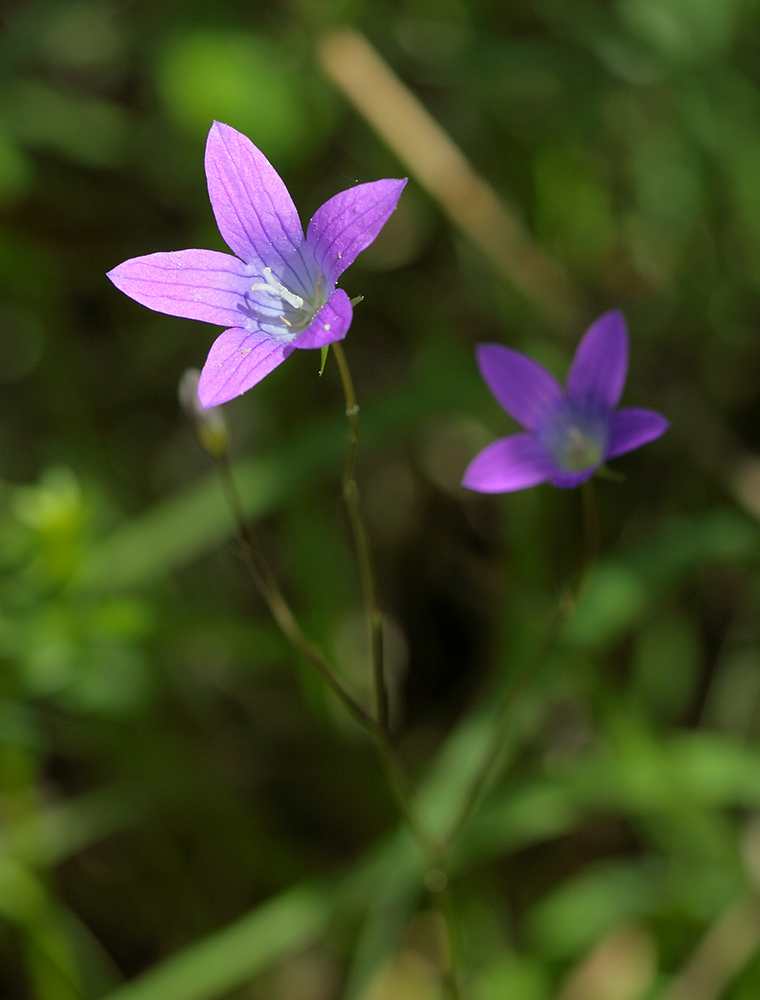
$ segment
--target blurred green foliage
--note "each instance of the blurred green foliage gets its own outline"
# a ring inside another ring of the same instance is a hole
[[[598,481],[600,554],[575,612],[533,675],[528,669],[583,561],[581,498],[545,487],[503,498],[464,495],[457,484],[477,448],[511,429],[477,376],[472,347],[485,339],[514,345],[562,373],[583,328],[554,329],[448,221],[413,179],[385,232],[345,276],[349,295],[364,295],[346,346],[362,408],[358,477],[378,562],[398,750],[416,782],[425,819],[441,833],[455,820],[494,727],[493,694],[521,676],[497,772],[453,852],[451,889],[460,922],[467,997],[477,1000],[677,1000],[669,991],[690,961],[708,961],[718,987],[703,999],[754,1000],[760,990],[760,336],[760,11],[750,0],[402,0],[244,4],[234,0],[7,0],[0,15],[0,997],[16,1000],[331,1000],[439,997],[440,929],[424,862],[401,825],[370,745],[275,631],[239,557],[222,492],[176,401],[181,372],[202,363],[215,330],[148,312],[114,291],[104,272],[129,256],[196,245],[223,249],[204,190],[203,143],[212,117],[248,133],[285,177],[304,218],[340,188],[406,170],[322,74],[314,50],[320,33],[347,24],[363,32],[535,237],[571,274],[590,317],[612,306],[625,310],[633,340],[626,400],[666,412],[673,430],[658,443],[614,463],[623,481]],[[300,353],[227,410],[243,502],[296,612],[360,698],[369,698],[359,584],[339,491],[347,429],[335,364]]]

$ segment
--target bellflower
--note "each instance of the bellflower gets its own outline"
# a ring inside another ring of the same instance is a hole
[[[221,404],[247,391],[289,356],[295,348],[320,348],[345,337],[352,319],[352,304],[345,291],[336,288],[336,281],[362,250],[372,243],[395,208],[406,180],[385,179],[357,185],[330,198],[315,212],[304,235],[298,212],[282,179],[252,141],[229,126],[215,121],[207,138],[205,165],[210,201],[221,235],[235,256],[203,248],[152,254],[127,260],[108,273],[110,280],[131,298],[156,311],[228,327],[213,343],[199,380],[198,395],[203,407]]]
[[[658,412],[640,408],[616,409],[623,391],[628,365],[628,340],[625,319],[619,311],[605,313],[591,325],[579,345],[569,371],[566,389],[542,366],[522,353],[497,344],[479,344],[477,358],[482,376],[498,402],[526,431],[496,440],[477,455],[466,469],[462,486],[478,492],[493,493],[514,491],[546,482],[561,488],[572,488],[586,481],[604,462],[658,438],[670,425]]]

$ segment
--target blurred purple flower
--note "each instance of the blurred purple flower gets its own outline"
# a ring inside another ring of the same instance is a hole
[[[628,368],[628,338],[623,314],[612,310],[595,321],[583,337],[571,365],[565,391],[546,369],[521,352],[496,344],[481,344],[476,353],[482,376],[498,402],[527,431],[496,440],[477,455],[466,469],[462,486],[483,493],[511,492],[547,481],[559,488],[572,488],[586,481],[604,462],[656,439],[668,429],[668,421],[657,412],[639,408],[616,409],[622,393]]]
[[[226,124],[214,122],[207,138],[205,165],[210,200],[221,235],[235,256],[210,250],[192,249],[149,255],[127,260],[108,273],[110,280],[131,298],[156,311],[229,327],[214,342],[201,374],[198,392],[203,407],[221,404],[247,391],[283,361],[296,348],[319,348],[345,337],[352,319],[352,305],[346,292],[335,287],[336,281],[362,250],[372,243],[395,208],[406,180],[385,179],[358,185],[335,195],[317,210],[304,234],[297,211],[284,183],[268,161],[249,139]]]

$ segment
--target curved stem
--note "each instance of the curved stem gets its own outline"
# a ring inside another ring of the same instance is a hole
[[[508,735],[507,728],[508,717],[514,704],[524,692],[539,668],[553,649],[567,620],[574,610],[583,593],[597,557],[599,545],[599,517],[594,484],[590,480],[582,485],[583,519],[583,555],[578,579],[570,593],[561,598],[553,619],[535,653],[513,683],[507,685],[501,697],[492,737],[460,807],[459,811],[440,847],[443,857],[447,854],[467,824],[479,801],[485,787],[495,768]]]
[[[245,558],[256,583],[280,629],[293,646],[299,650],[318,672],[350,713],[365,729],[373,730],[376,724],[372,718],[355,700],[344,687],[327,665],[318,649],[302,630],[273,575],[256,538],[247,521],[227,457],[218,458],[218,466],[226,498],[234,515]]]
[[[340,341],[332,344],[338,367],[346,401],[346,412],[349,422],[350,433],[348,454],[342,482],[343,494],[349,517],[359,565],[365,609],[370,633],[370,652],[375,693],[378,723],[383,731],[388,732],[389,708],[387,688],[384,672],[383,627],[382,614],[378,605],[374,563],[367,533],[361,512],[358,487],[354,475],[354,471],[358,442],[359,423],[358,418],[359,409],[347,360]]]
[[[304,633],[276,581],[246,517],[227,456],[216,457],[226,498],[234,516],[244,555],[250,571],[280,629],[293,646],[303,654],[355,719],[373,738],[383,768],[405,822],[426,857],[431,869],[439,869],[443,875],[444,887],[438,891],[440,908],[446,924],[450,950],[449,967],[444,974],[443,984],[449,1000],[460,1000],[457,970],[459,966],[460,936],[445,872],[445,852],[428,832],[418,815],[411,786],[392,745],[387,727],[387,700],[385,700],[385,714],[376,719],[363,709],[343,686],[327,664],[318,649]],[[347,471],[347,481],[351,482],[356,438],[352,430],[352,443]],[[373,648],[380,654],[380,681],[382,681],[382,648],[379,644]],[[372,588],[370,592],[374,597],[374,576],[371,576]],[[384,697],[384,683],[377,692]],[[363,524],[359,518],[364,539]]]
[[[491,739],[454,820],[439,848],[443,856],[447,855],[469,820],[479,802],[485,787],[495,768],[509,734],[507,724],[509,715],[516,702],[525,691],[541,665],[554,646],[573,605],[563,604],[558,608],[553,621],[537,651],[512,683],[507,685],[501,697]]]

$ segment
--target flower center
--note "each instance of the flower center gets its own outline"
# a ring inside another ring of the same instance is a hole
[[[581,472],[601,464],[605,457],[608,435],[608,421],[604,415],[584,412],[578,409],[565,405],[554,417],[541,434],[541,439],[548,452],[563,472]]]
[[[270,267],[264,267],[262,275],[264,281],[258,281],[251,286],[250,293],[264,293],[268,299],[257,304],[261,307],[256,310],[257,317],[266,331],[279,339],[291,340],[306,328],[319,310],[326,302],[324,291],[324,277],[319,275],[313,297],[309,298],[296,293],[275,276]]]
[[[601,462],[603,457],[603,451],[600,441],[574,424],[566,426],[564,439],[556,456],[561,467],[568,471],[582,471]]]

